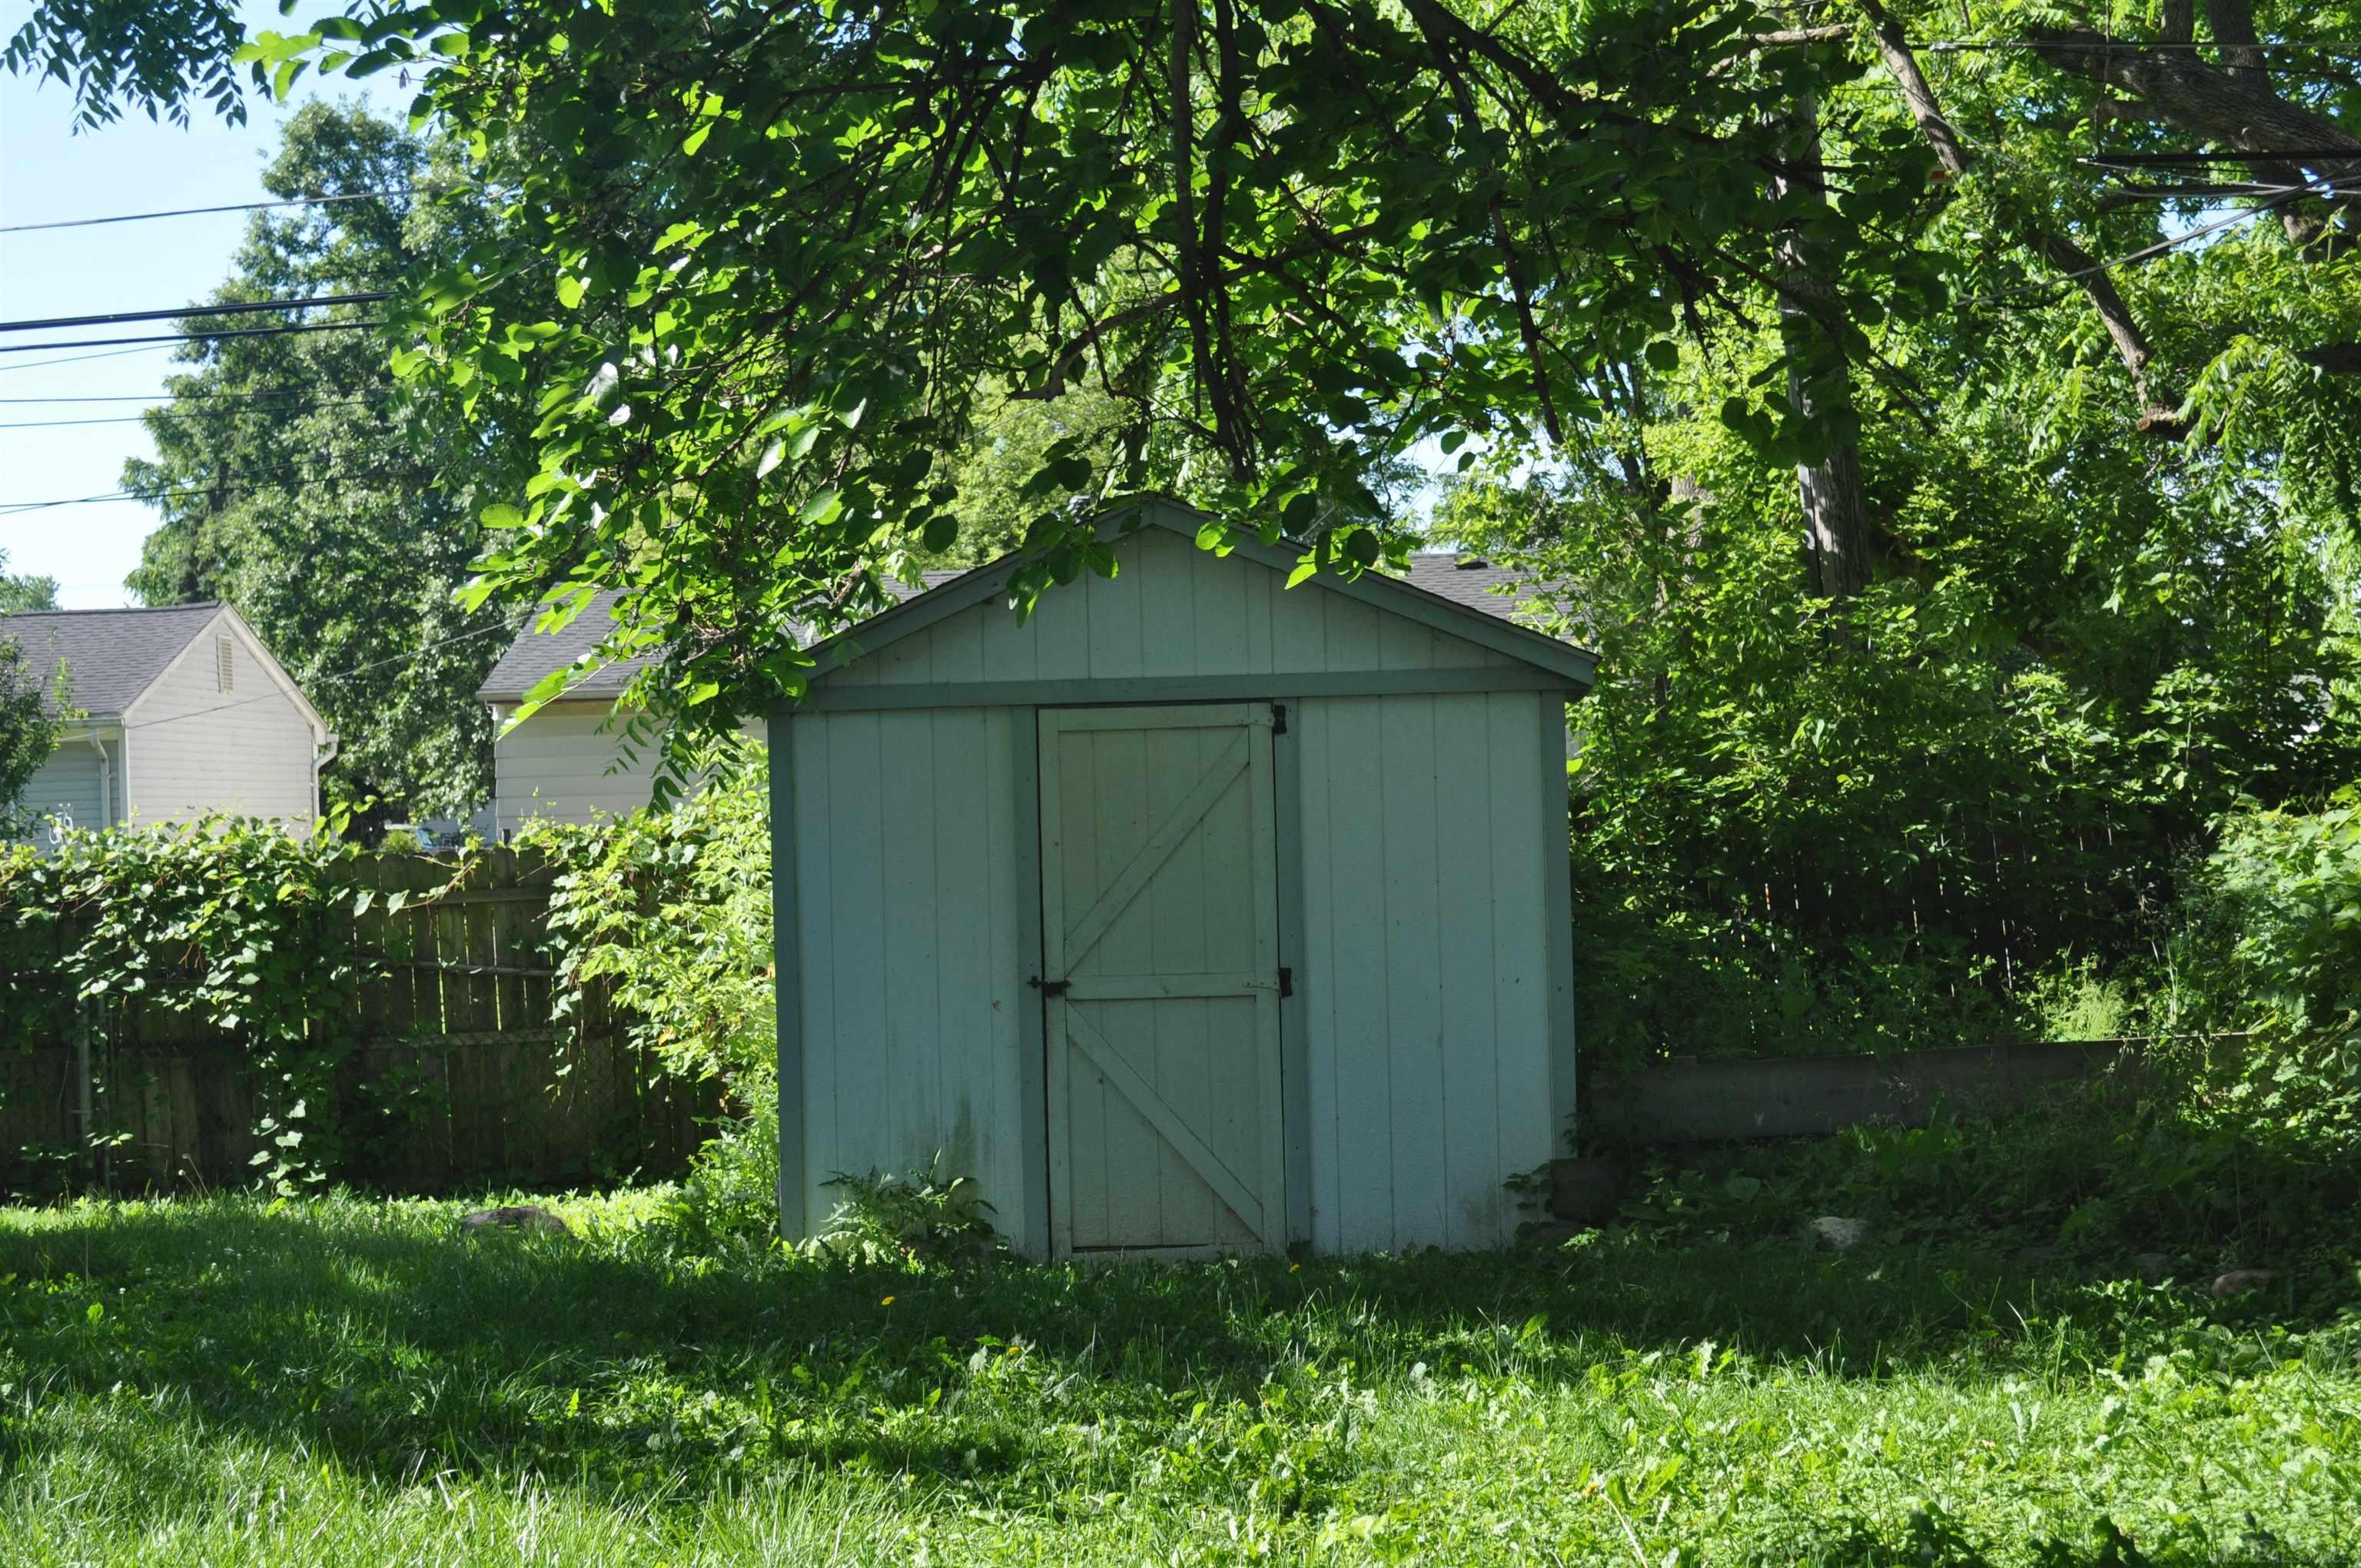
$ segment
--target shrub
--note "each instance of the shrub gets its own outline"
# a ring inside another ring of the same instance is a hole
[[[561,980],[555,1010],[562,1016],[580,1007],[588,987],[603,982],[629,1036],[666,1070],[686,1079],[719,1080],[725,1091],[724,1109],[680,1192],[672,1219],[701,1241],[775,1234],[777,1179],[776,1042],[766,756],[758,746],[716,757],[709,786],[671,806],[581,825],[534,822],[518,839],[566,869],[554,880],[547,921],[549,945]]]
[[[817,1240],[819,1248],[871,1261],[914,1259],[968,1261],[987,1256],[998,1240],[989,1215],[994,1212],[971,1177],[948,1173],[940,1151],[928,1168],[906,1173],[839,1174],[825,1184],[843,1196]]]
[[[553,880],[547,923],[549,945],[565,984],[559,1010],[578,1006],[586,987],[603,980],[633,1039],[684,1078],[719,1078],[736,1100],[755,1078],[774,1069],[776,1049],[766,758],[758,746],[730,756],[709,787],[666,810],[648,809],[584,826],[535,821],[517,840],[566,869]]]

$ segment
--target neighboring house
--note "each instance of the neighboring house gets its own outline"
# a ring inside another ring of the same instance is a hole
[[[494,817],[500,839],[532,817],[582,823],[598,814],[621,815],[649,804],[657,759],[646,749],[627,764],[619,753],[620,720],[609,726],[616,697],[640,665],[636,663],[605,665],[514,728],[498,731],[494,747]],[[602,592],[567,625],[553,632],[537,631],[529,624],[487,675],[476,694],[503,727],[539,681],[591,652],[611,629],[615,592]]]
[[[503,839],[530,818],[585,823],[598,814],[621,815],[649,805],[658,760],[654,746],[642,748],[627,762],[620,753],[620,720],[614,716],[614,700],[641,664],[635,662],[603,667],[498,739],[494,749],[496,835]],[[615,592],[599,593],[579,616],[556,632],[522,631],[486,678],[477,694],[503,726],[538,681],[591,651],[611,628]],[[1521,615],[1535,597],[1514,575],[1474,556],[1428,552],[1411,556],[1408,582],[1469,609],[1502,618]],[[929,589],[963,575],[958,571],[927,573],[924,586]],[[767,729],[757,719],[747,728],[759,740]],[[891,584],[889,588],[905,597],[916,590]]]
[[[182,821],[214,811],[278,821],[295,833],[307,833],[319,814],[318,771],[334,756],[336,740],[301,690],[236,612],[223,604],[208,603],[137,609],[29,612],[0,617],[0,634],[20,643],[24,668],[40,682],[49,709],[64,717],[58,750],[29,782],[21,801],[48,838],[68,828]]]
[[[794,1237],[825,1221],[836,1172],[919,1168],[938,1158],[975,1179],[1014,1246],[1035,1256],[1488,1247],[1511,1240],[1520,1217],[1507,1184],[1563,1152],[1575,1109],[1574,955],[1564,741],[1567,703],[1591,685],[1592,655],[1501,616],[1477,574],[1434,562],[1411,579],[1322,575],[1285,590],[1298,551],[1247,540],[1220,557],[1192,543],[1202,516],[1167,502],[1107,531],[1120,570],[1049,593],[1023,624],[1004,609],[1008,561],[933,588],[818,646],[809,695],[770,716],[784,1229]]]

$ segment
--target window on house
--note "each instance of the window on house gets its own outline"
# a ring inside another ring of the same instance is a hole
[[[225,694],[234,691],[234,643],[231,638],[225,636],[216,639],[217,688]]]

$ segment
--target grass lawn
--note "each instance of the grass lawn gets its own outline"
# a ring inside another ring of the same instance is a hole
[[[1661,1247],[1629,1234],[1520,1255],[1082,1269],[1004,1264],[963,1272],[693,1255],[642,1219],[653,1199],[629,1193],[559,1202],[583,1239],[456,1235],[455,1203],[339,1200],[290,1206],[239,1199],[0,1210],[0,1562],[129,1563],[2341,1563],[2361,1559],[2361,1327],[2327,1321],[2352,1281],[2292,1282],[2224,1307],[2187,1288],[2014,1270],[1996,1258],[1917,1250],[1811,1255],[1791,1245]]]

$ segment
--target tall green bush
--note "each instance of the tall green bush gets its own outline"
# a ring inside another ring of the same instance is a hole
[[[538,821],[526,826],[516,841],[562,869],[553,879],[547,922],[549,944],[566,987],[560,1011],[577,1005],[585,987],[604,981],[631,1036],[671,1069],[689,1078],[718,1078],[732,1090],[775,1069],[767,758],[758,746],[723,762],[710,786],[664,811],[649,810],[581,825]]]

